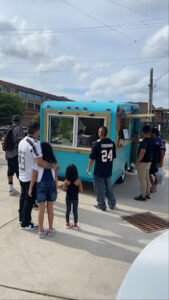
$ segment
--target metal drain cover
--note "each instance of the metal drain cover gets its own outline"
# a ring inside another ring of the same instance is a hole
[[[155,215],[150,212],[145,212],[147,213],[143,213],[126,216],[121,216],[121,218],[127,221],[145,232],[150,233],[156,231],[167,229],[169,228],[169,222],[166,220]]]

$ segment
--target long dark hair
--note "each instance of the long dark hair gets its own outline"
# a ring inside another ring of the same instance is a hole
[[[77,167],[73,164],[69,164],[66,169],[65,178],[69,181],[73,182],[78,179],[78,172]]]
[[[50,163],[57,163],[56,159],[53,152],[52,148],[50,144],[46,142],[42,142],[41,145],[42,152],[43,156],[43,160],[44,160]]]

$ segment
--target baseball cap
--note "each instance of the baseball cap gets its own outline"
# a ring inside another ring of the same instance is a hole
[[[20,115],[13,115],[12,117],[12,121],[20,121],[21,119]]]

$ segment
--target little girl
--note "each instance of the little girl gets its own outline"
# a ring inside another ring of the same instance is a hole
[[[73,227],[75,228],[73,229],[78,229],[78,223],[77,225],[78,219],[78,193],[83,191],[83,188],[82,183],[80,179],[78,179],[78,171],[75,165],[71,164],[70,163],[67,167],[66,171],[64,184],[63,187],[63,191],[67,192],[66,193],[66,228],[70,228],[69,216],[71,211],[71,206],[73,206],[74,222]]]
[[[39,238],[44,238],[46,233],[50,236],[54,235],[56,231],[52,226],[53,226],[53,202],[56,201],[57,191],[57,184],[58,180],[57,173],[55,170],[51,169],[46,169],[39,167],[35,162],[33,169],[33,173],[29,188],[28,194],[31,197],[34,184],[37,182],[37,194],[38,214],[39,236]],[[50,163],[57,163],[56,159],[54,155],[51,147],[49,143],[45,142],[42,142],[41,145],[42,152],[44,160]],[[44,215],[46,203],[47,200],[47,208],[48,216],[49,228],[48,232],[45,232],[43,227]]]

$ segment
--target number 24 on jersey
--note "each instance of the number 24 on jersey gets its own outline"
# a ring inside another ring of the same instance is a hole
[[[108,150],[102,150],[101,153],[101,161],[104,162],[108,162],[109,161],[110,163],[113,159],[113,153],[112,149]]]

